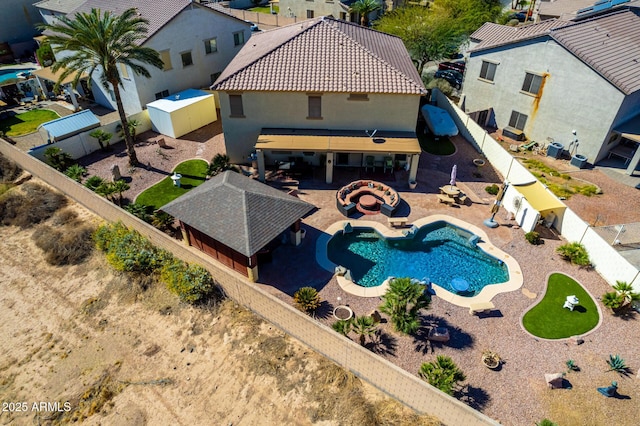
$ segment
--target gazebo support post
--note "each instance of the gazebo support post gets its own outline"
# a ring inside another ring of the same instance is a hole
[[[190,240],[189,235],[184,224],[180,221],[179,222],[180,228],[182,236],[183,241],[186,246],[190,246]]]
[[[293,223],[290,227],[290,239],[291,243],[295,246],[299,246],[302,242],[302,238],[301,221],[298,219],[297,221]]]
[[[257,254],[256,256],[255,254],[248,258],[249,263],[247,266],[247,276],[250,282],[257,282],[259,278],[259,272],[258,268],[259,268],[257,260]]]
[[[411,157],[409,175],[409,182],[416,182],[418,167],[419,162],[420,154],[413,154]]]
[[[256,150],[258,167],[259,181],[264,182],[266,178],[265,173],[266,173],[265,168],[265,163],[264,154],[263,150],[259,149]]]

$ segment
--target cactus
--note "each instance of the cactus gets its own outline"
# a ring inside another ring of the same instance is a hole
[[[607,361],[608,366],[609,364],[610,369],[606,371],[615,371],[622,374],[627,374],[628,372],[628,366],[626,366],[624,359],[619,356],[621,355],[610,355],[608,360]]]

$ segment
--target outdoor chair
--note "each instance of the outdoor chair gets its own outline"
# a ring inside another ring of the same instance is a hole
[[[366,170],[368,173],[368,169],[371,167],[374,173],[375,171],[375,160],[374,156],[366,156],[365,161],[365,172]]]
[[[389,171],[393,171],[393,160],[392,158],[387,156],[388,157],[384,157],[384,173],[386,173],[388,168]]]

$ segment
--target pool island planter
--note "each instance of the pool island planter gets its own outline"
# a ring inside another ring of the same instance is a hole
[[[490,369],[494,370],[498,370],[501,364],[501,359],[498,354],[494,352],[489,350],[485,350],[482,354],[482,358],[481,358],[483,365]]]

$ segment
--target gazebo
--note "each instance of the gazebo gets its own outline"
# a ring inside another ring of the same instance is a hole
[[[293,245],[299,245],[302,237],[300,218],[314,209],[313,205],[238,173],[231,171],[225,171],[184,195],[162,207],[161,210],[173,216],[179,221],[185,243],[201,250],[230,268],[246,276],[252,281],[258,281],[258,253],[275,241],[288,239]]]

